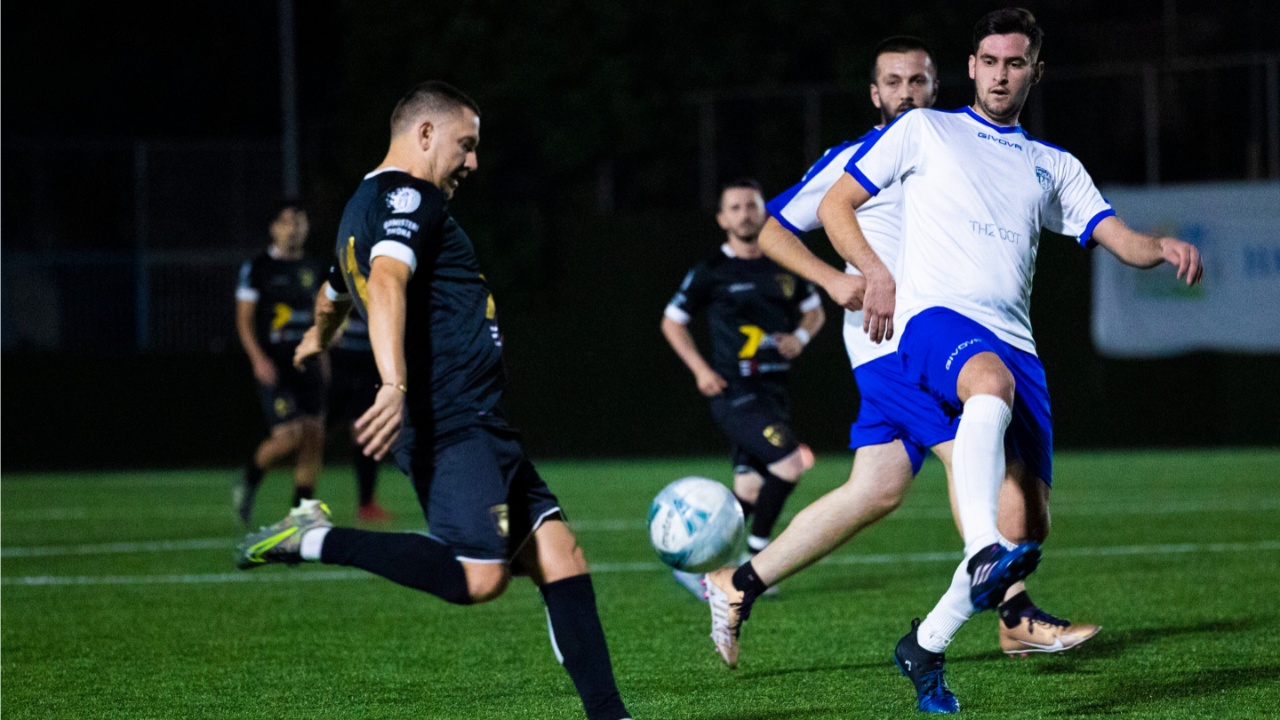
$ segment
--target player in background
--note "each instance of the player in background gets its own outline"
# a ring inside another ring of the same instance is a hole
[[[238,516],[246,526],[250,523],[255,496],[266,472],[296,454],[293,504],[312,497],[323,458],[326,375],[323,358],[312,358],[303,368],[293,367],[294,350],[312,323],[314,298],[324,278],[326,267],[303,253],[309,227],[306,211],[297,201],[287,200],[279,205],[269,227],[270,241],[268,248],[242,265],[236,292],[236,322],[239,338],[250,361],[270,435],[258,445],[233,492],[233,503]]]
[[[484,603],[503,594],[513,574],[529,575],[543,596],[553,650],[574,683],[590,720],[618,720],[629,717],[618,692],[585,558],[563,517],[559,503],[523,451],[518,435],[498,407],[507,381],[495,304],[481,273],[471,241],[449,211],[447,202],[476,165],[480,113],[475,102],[448,84],[432,81],[413,87],[392,112],[390,148],[383,162],[364,178],[344,210],[336,248],[340,273],[330,274],[316,317],[314,350],[325,350],[353,305],[367,324],[381,382],[373,404],[356,423],[365,453],[379,460],[389,453],[414,484],[431,534],[378,532],[332,526],[325,504],[309,500],[279,523],[247,536],[237,550],[237,566],[245,570],[269,563],[317,562],[357,567],[456,604]]]
[[[793,436],[787,378],[792,364],[826,320],[816,288],[764,256],[756,242],[766,216],[759,182],[742,177],[722,187],[716,219],[727,238],[712,255],[688,271],[677,293],[666,307],[660,328],[668,343],[692,373],[698,390],[710,399],[713,417],[731,441],[735,496],[752,524],[746,545],[751,556],[766,548],[785,502],[801,476],[813,463],[812,453]],[[702,356],[688,327],[691,318],[705,310],[709,326],[711,361]],[[702,575],[677,571],[675,577],[699,597],[703,597]]]
[[[748,615],[761,586],[770,588],[825,556],[900,505],[929,448],[941,460],[951,478],[951,455],[956,425],[924,390],[904,379],[895,354],[896,342],[872,343],[862,331],[862,313],[846,309],[844,320],[844,342],[859,386],[860,408],[849,439],[856,456],[848,482],[803,509],[771,546],[742,568],[711,573],[709,593],[717,598],[722,620],[713,624],[713,638],[727,662],[737,658],[735,627]],[[858,150],[900,114],[916,107],[932,107],[937,93],[936,67],[927,46],[917,38],[897,35],[880,42],[872,54],[870,96],[882,122],[859,139],[830,148],[799,183],[769,202],[770,219],[761,232],[760,247],[786,267],[800,271],[846,305],[855,305],[864,285],[856,269],[848,265],[842,273],[810,253],[798,236],[823,226],[817,212],[820,201]],[[1010,588],[1000,609],[999,642],[1005,653],[1067,650],[1095,635],[1099,626],[1069,623],[1044,613],[1031,601],[1022,582]],[[857,211],[866,235],[890,267],[898,255],[902,213],[900,188],[892,186]],[[1010,478],[1008,509],[1001,522],[1016,527],[1022,522],[1016,497],[1017,487]]]
[[[959,705],[942,680],[944,648],[972,613],[992,608],[1012,584],[1035,569],[1049,526],[1048,504],[1052,479],[1052,426],[1045,372],[1035,353],[1029,309],[1037,246],[1042,229],[1077,239],[1082,248],[1099,243],[1131,267],[1150,268],[1168,262],[1189,286],[1200,281],[1203,269],[1197,248],[1181,240],[1135,232],[1120,221],[1075,156],[1028,135],[1017,123],[1026,98],[1044,70],[1039,54],[1043,34],[1030,11],[1007,7],[984,16],[974,28],[968,71],[975,84],[975,103],[956,111],[917,110],[900,116],[855,156],[820,204],[819,213],[835,249],[865,275],[864,328],[873,343],[891,339],[902,329],[897,355],[907,379],[925,386],[945,411],[959,417],[951,467],[966,555],[938,606],[899,641],[894,658],[916,688],[918,698],[933,696],[951,703],[934,711],[955,712]],[[866,239],[857,212],[874,197],[900,183],[903,195],[903,244],[894,275]],[[1018,480],[1026,517],[1022,534],[1012,536],[997,529],[1006,471]]]
[[[359,444],[353,441],[357,435],[353,424],[365,410],[373,405],[380,381],[369,338],[367,324],[358,316],[349,316],[329,350],[331,373],[328,407],[328,417],[331,425],[341,425],[344,432],[349,432],[353,440],[351,459],[356,478],[358,498],[357,520],[366,523],[388,523],[394,517],[376,501],[379,461],[364,454]],[[314,353],[307,346],[309,341],[304,340],[295,353],[307,357]],[[314,333],[309,333],[308,340],[314,340]]]

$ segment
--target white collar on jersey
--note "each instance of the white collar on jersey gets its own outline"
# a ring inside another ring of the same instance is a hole
[[[390,166],[375,170],[365,175],[363,179],[368,179],[385,172],[394,171],[408,173],[404,170],[394,166]]]

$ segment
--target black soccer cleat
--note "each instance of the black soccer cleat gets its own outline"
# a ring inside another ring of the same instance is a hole
[[[945,657],[943,653],[930,652],[919,645],[917,638],[917,630],[921,621],[918,618],[912,621],[911,630],[899,640],[894,653],[895,662],[903,674],[913,683],[917,696],[917,707],[919,711],[937,714],[950,714],[960,712],[959,702],[949,689],[944,674]]]
[[[970,559],[967,568],[970,575],[970,597],[976,613],[992,609],[1002,602],[1009,587],[1028,576],[1037,568],[1041,555],[1039,543],[1027,542],[1007,550],[997,543],[981,550]]]

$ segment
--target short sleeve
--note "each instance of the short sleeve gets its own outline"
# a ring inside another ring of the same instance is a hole
[[[253,261],[249,260],[244,262],[240,267],[236,291],[236,299],[240,301],[257,302],[259,298],[260,294]]]
[[[1116,215],[1114,210],[1101,194],[1080,162],[1074,156],[1064,152],[1055,168],[1059,176],[1055,178],[1043,178],[1049,169],[1037,166],[1036,171],[1042,182],[1047,180],[1054,189],[1054,194],[1044,216],[1044,228],[1053,232],[1077,238],[1080,245],[1087,247],[1092,245],[1091,236],[1098,223],[1107,217]]]
[[[327,284],[326,293],[326,297],[332,301],[337,301],[349,299],[349,292],[346,285],[345,279],[337,265],[331,265],[328,270],[326,280]]]
[[[771,200],[767,205],[768,213],[793,234],[800,235],[822,226],[818,213],[818,207],[827,192],[843,174],[845,166],[859,146],[852,143],[845,143],[830,149],[810,168],[801,181]]]
[[[708,273],[704,266],[698,266],[687,273],[679,289],[672,298],[664,311],[664,316],[681,324],[688,324],[692,316],[707,304],[709,294]]]
[[[822,300],[816,286],[811,282],[807,280],[801,280],[800,291],[797,295],[800,300],[798,307],[801,312],[809,312],[822,306]]]
[[[381,195],[377,209],[376,226],[378,235],[370,250],[370,263],[377,256],[387,256],[402,262],[410,267],[411,272],[416,271],[418,256],[423,249],[422,245],[445,220],[445,197],[437,188],[411,184],[404,184],[388,190]]]
[[[874,138],[863,144],[846,165],[845,170],[851,175],[873,196],[888,186],[901,180],[915,170],[920,148],[920,123],[927,122],[921,110],[910,110],[900,115]]]

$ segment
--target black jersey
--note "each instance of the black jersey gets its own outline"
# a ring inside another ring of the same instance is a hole
[[[710,365],[731,384],[737,379],[776,376],[790,370],[790,363],[777,349],[773,334],[794,332],[804,312],[819,307],[821,300],[812,284],[787,271],[767,257],[745,259],[733,256],[726,244],[712,256],[689,271],[667,308],[667,316],[684,323],[703,308],[707,309],[712,350]]]
[[[256,302],[254,319],[255,337],[266,353],[274,358],[286,357],[291,364],[293,350],[312,323],[316,294],[325,275],[324,266],[312,258],[305,257],[295,260],[277,259],[265,250],[242,265],[236,294],[237,299]]]
[[[367,280],[372,256],[385,255],[407,263],[413,270],[407,288],[405,351],[410,390],[407,397],[409,423],[424,431],[437,434],[475,422],[495,409],[506,382],[495,305],[480,269],[471,241],[448,211],[446,197],[439,189],[400,170],[389,169],[367,175],[344,210],[337,241],[338,272],[329,279],[336,291],[348,291],[362,319],[368,320]]]

